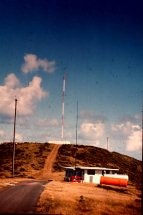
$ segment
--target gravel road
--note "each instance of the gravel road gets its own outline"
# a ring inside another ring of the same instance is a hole
[[[33,181],[29,181],[21,182],[15,185],[16,184],[11,184],[10,186],[0,190],[0,214],[32,214],[36,213],[35,211],[37,202],[39,197],[41,193],[44,189],[44,185],[49,182],[48,181],[38,180],[31,180]]]

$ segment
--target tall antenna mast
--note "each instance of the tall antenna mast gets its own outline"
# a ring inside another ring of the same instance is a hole
[[[62,96],[62,125],[61,136],[62,141],[64,137],[64,104],[65,90],[65,75],[64,73],[63,79],[63,83]]]
[[[14,177],[14,171],[15,157],[15,138],[16,124],[16,120],[17,106],[17,100],[15,97],[15,110],[14,119],[14,123],[13,136],[13,153],[12,166],[12,177]]]

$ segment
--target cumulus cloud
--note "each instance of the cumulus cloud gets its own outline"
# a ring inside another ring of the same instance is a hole
[[[132,128],[132,124],[133,126],[132,122],[126,121],[128,122],[118,123],[120,124],[115,124],[111,125],[111,128],[114,134],[114,135],[126,137],[129,135]]]
[[[46,72],[50,73],[54,72],[55,68],[55,61],[49,61],[46,59],[42,59],[38,58],[35,54],[26,54],[24,57],[24,59],[25,63],[23,64],[21,68],[22,70],[22,72],[27,73],[34,71],[37,71],[41,69]]]
[[[91,142],[95,141],[95,144],[98,145],[99,145],[100,141],[104,134],[105,130],[105,128],[104,123],[103,123],[99,121],[98,122],[92,123],[88,122],[90,123],[86,122],[82,123],[80,129],[80,137],[82,137],[84,139],[88,140],[89,143],[91,140]]]
[[[12,73],[8,75],[5,79],[5,84],[7,87],[8,88],[13,88],[13,89],[17,88],[20,84],[20,83],[16,76],[14,76],[16,75]]]
[[[25,116],[33,113],[36,102],[39,101],[46,96],[47,96],[47,93],[42,89],[41,85],[42,79],[39,77],[35,76],[29,84],[28,86],[24,87],[23,88],[20,84],[20,82],[13,72],[12,74],[9,74],[5,79],[4,85],[1,85],[0,88],[0,96],[1,100],[0,107],[0,114],[3,115],[8,116],[12,116],[14,112],[14,100],[16,96],[18,100],[18,105],[17,112],[20,116],[21,115]]]
[[[3,137],[5,134],[6,133],[2,130],[0,130],[0,137]]]
[[[129,135],[127,140],[126,143],[126,150],[129,151],[135,151],[140,150],[142,146],[141,133],[141,129],[140,127],[136,125],[134,128],[133,126],[133,128],[130,135]]]
[[[141,127],[138,125],[132,122],[128,121],[126,122],[125,122],[118,124],[112,125],[111,130],[112,128],[112,133],[114,136],[115,137],[121,137],[125,140],[126,148],[127,151],[136,151],[140,149],[141,149]]]

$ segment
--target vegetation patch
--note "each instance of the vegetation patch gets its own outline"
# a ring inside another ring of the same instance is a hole
[[[45,159],[51,151],[53,146],[51,144],[45,143],[17,143],[15,149],[15,162],[14,166],[15,168],[15,172],[14,172],[16,177],[34,177],[34,174],[41,170],[44,166],[45,162]],[[13,143],[4,143],[0,145],[0,177],[11,177],[12,175],[12,163],[13,147]]]
[[[64,215],[68,214],[83,215],[83,214],[90,215],[104,215],[108,214],[112,215],[116,214],[117,215],[124,214],[128,215],[132,214],[141,215],[141,198],[136,200],[139,193],[134,187],[129,187],[131,194],[127,193],[124,196],[123,193],[113,190],[100,189],[100,188],[91,183],[72,183],[56,181],[51,181],[46,187],[43,193],[41,194],[37,208],[37,212],[43,214],[41,213],[48,214],[60,214]]]

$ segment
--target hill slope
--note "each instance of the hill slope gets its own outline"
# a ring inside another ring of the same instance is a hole
[[[15,158],[15,176],[20,177],[33,177],[39,173],[43,168],[45,163],[45,160],[52,150],[54,145],[51,145],[46,143],[40,144],[42,143],[18,143],[17,145],[16,143]],[[12,175],[12,162],[13,144],[11,143],[5,143],[0,145],[0,177],[11,177]]]
[[[62,145],[59,150],[57,157],[57,159],[54,165],[54,169],[57,171],[61,171],[63,168],[63,166],[73,166],[77,165],[86,166],[99,166],[113,168],[119,168],[120,172],[128,174],[129,176],[130,181],[139,185],[141,185],[142,181],[142,162],[138,160],[128,156],[115,152],[110,152],[107,150],[100,148],[92,146],[90,146],[78,145],[76,148],[76,145]]]
[[[53,166],[53,171],[58,172],[63,171],[65,166],[72,166],[76,165],[89,166],[101,166],[115,168],[119,168],[122,173],[128,173],[130,181],[136,184],[141,185],[142,181],[142,162],[138,160],[128,156],[120,154],[116,152],[110,152],[104,149],[96,147],[91,146],[77,145],[79,146],[71,145],[62,145],[57,148],[55,162]],[[20,177],[31,177],[35,178],[43,171],[47,171],[43,169],[46,168],[46,161],[48,158],[48,156],[52,156],[51,154],[54,149],[55,144],[41,143],[16,143],[15,164],[15,176]],[[0,145],[0,177],[11,177],[12,167],[12,143],[6,143]],[[54,154],[55,157],[55,153]]]

